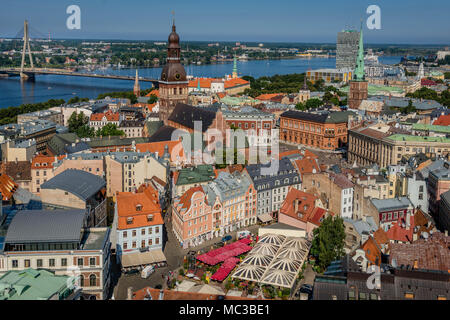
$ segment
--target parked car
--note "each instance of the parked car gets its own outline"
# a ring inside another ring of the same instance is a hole
[[[303,284],[299,290],[300,295],[301,299],[301,300],[311,300],[312,298],[313,290],[313,286],[308,284]],[[301,298],[303,297],[301,296],[305,297],[305,298]],[[308,298],[306,299],[306,296]]]
[[[125,275],[132,275],[140,272],[138,271],[140,270],[134,269],[130,269],[132,270],[127,270],[123,272]]]
[[[230,235],[226,235],[228,236],[224,236],[221,241],[224,242],[228,241],[232,239],[232,236]]]
[[[141,278],[144,278],[145,279],[149,277],[155,270],[155,268],[153,266],[149,265],[150,266],[146,266],[141,272]]]

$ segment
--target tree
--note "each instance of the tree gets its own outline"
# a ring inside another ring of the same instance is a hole
[[[68,121],[68,124],[69,132],[77,132],[78,129],[83,126],[87,124],[89,120],[87,116],[85,116],[82,112],[78,113],[75,110],[70,117]]]
[[[313,98],[306,101],[305,105],[307,109],[312,109],[317,108],[323,105],[323,103],[320,99],[316,98]]]
[[[332,215],[323,220],[319,228],[314,229],[313,234],[314,236],[310,253],[316,258],[318,265],[323,272],[332,261],[342,257],[345,253],[343,249],[344,248],[345,230],[342,218],[338,217],[333,218]]]
[[[97,130],[96,135],[99,136],[120,136],[125,135],[124,131],[120,130],[117,129],[117,125],[116,124],[108,123],[100,129]]]
[[[94,128],[89,127],[88,122],[89,122],[89,118],[82,113],[73,112],[68,121],[69,132],[71,132],[76,133],[78,137],[82,138],[93,137],[95,136],[95,132]]]
[[[152,104],[157,102],[158,100],[158,98],[155,94],[151,94],[148,101],[148,104]]]
[[[301,103],[297,103],[295,107],[296,109],[302,111],[306,111],[307,109],[305,104],[300,102]]]

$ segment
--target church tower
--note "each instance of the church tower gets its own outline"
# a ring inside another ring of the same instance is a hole
[[[365,78],[364,63],[364,57],[363,34],[362,24],[361,27],[359,44],[358,53],[356,63],[356,68],[355,68],[352,81],[350,81],[350,87],[348,101],[349,108],[354,109],[358,109],[361,104],[363,100],[367,99],[368,95],[368,83]]]
[[[236,56],[234,56],[233,65],[232,78],[234,79],[238,78],[237,62]]]
[[[140,96],[140,87],[139,82],[138,71],[136,68],[136,75],[135,82],[134,86],[133,91],[137,98],[141,97]]]
[[[185,70],[180,61],[180,57],[181,49],[179,41],[179,37],[176,31],[175,22],[173,22],[172,29],[168,39],[168,44],[167,61],[161,73],[159,84],[159,91],[160,95],[159,102],[159,110],[160,118],[166,125],[169,117],[178,103],[188,104],[188,83]]]

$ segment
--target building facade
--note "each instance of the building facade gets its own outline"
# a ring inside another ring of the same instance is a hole
[[[294,111],[287,111],[280,115],[280,141],[297,145],[303,145],[319,149],[331,151],[342,147],[347,144],[347,138],[348,120],[352,113],[344,112],[332,112],[328,114],[317,114]]]

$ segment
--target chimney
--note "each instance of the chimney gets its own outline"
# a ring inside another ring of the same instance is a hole
[[[133,287],[128,287],[127,292],[127,300],[132,300],[133,294]]]
[[[299,208],[299,201],[300,200],[296,199],[294,201],[294,213],[297,213]]]
[[[410,231],[408,230],[410,230],[410,225],[411,225],[410,221],[411,219],[411,215],[408,211],[406,218],[406,230]]]

